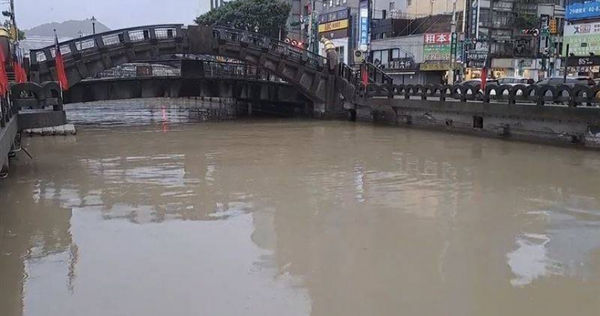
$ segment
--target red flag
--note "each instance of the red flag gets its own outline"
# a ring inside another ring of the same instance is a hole
[[[488,68],[484,67],[481,72],[481,89],[485,94],[485,91],[487,83],[487,69]]]
[[[0,47],[0,94],[1,96],[5,96],[8,90],[8,87],[9,83],[7,74],[6,69],[6,60],[3,49],[4,48]]]
[[[57,80],[59,83],[63,91],[67,91],[69,87],[68,81],[64,65],[64,61],[61,53],[57,35],[55,33],[55,62],[56,66]]]
[[[16,60],[13,62],[13,66],[15,75],[15,81],[18,83],[23,83],[27,82],[27,75],[25,70],[21,64]]]
[[[362,83],[365,87],[368,85],[369,81],[369,77],[368,70],[366,64],[363,64],[361,67],[361,79]]]

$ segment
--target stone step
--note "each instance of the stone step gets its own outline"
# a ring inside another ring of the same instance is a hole
[[[76,127],[72,124],[67,124],[65,125],[43,128],[27,129],[22,132],[26,135],[33,136],[57,136],[76,135]]]

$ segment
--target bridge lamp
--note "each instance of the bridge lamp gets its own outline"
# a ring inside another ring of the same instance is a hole
[[[94,36],[96,33],[96,31],[95,24],[97,20],[96,20],[95,16],[92,16],[91,20],[93,29],[92,29]]]

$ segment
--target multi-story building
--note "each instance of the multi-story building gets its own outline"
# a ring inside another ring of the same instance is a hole
[[[287,29],[289,38],[303,42],[307,42],[309,35],[306,28],[311,12],[313,4],[313,1],[309,0],[284,0],[288,1],[291,7],[290,14],[288,21]]]
[[[466,6],[467,2],[470,2],[472,0],[406,0],[406,6],[405,13],[409,15],[417,17],[430,16],[442,14],[447,14],[451,13],[455,10],[459,11],[463,11]],[[454,3],[456,3],[456,8],[454,7]]]
[[[458,55],[458,38],[452,39],[452,25],[455,20],[457,29],[462,28],[461,13],[454,15],[450,14],[435,15],[418,18],[406,18],[408,14],[402,14],[405,18],[381,20],[374,23],[370,55],[370,61],[379,66],[398,83],[408,84],[441,83],[448,78],[448,71],[458,66],[459,62],[453,62],[453,56]]]
[[[371,21],[375,20],[388,18],[391,11],[396,10],[396,5],[401,0],[324,0],[315,8],[318,12],[318,38],[324,37],[332,40],[340,56],[340,60],[347,64],[351,64],[355,63],[355,55],[356,51],[367,52],[370,43],[371,33]],[[321,44],[319,49],[322,53],[323,45]]]
[[[555,74],[560,66],[560,61],[557,57],[561,46],[559,32],[551,32],[551,26],[563,23],[564,15],[564,0],[473,0],[472,5],[466,9],[467,26],[465,36],[467,40],[467,77],[479,77],[481,68],[486,64],[492,68],[491,74],[495,77],[514,76],[520,76],[537,80],[546,76]]]
[[[590,76],[594,78],[600,78],[600,3],[595,1],[572,0],[566,2],[566,22],[564,26],[564,40],[562,52],[563,56],[568,56],[567,63],[567,70],[570,75],[583,75]]]

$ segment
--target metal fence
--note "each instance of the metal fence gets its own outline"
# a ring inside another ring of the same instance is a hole
[[[238,78],[270,81],[284,81],[273,74],[269,70],[249,64],[243,63],[208,61],[202,61],[202,68],[204,77],[211,78],[211,77],[218,78],[231,78],[240,79]]]
[[[288,61],[297,62],[309,66],[320,71],[323,70],[326,63],[326,58],[305,49],[269,37],[255,32],[219,26],[213,28],[213,36],[218,40],[224,42],[232,42],[263,51],[265,50],[271,54],[281,57],[285,57]]]
[[[142,26],[105,32],[78,38],[68,41],[60,43],[61,54],[66,58],[74,54],[81,54],[88,50],[96,48],[104,48],[123,44],[140,42],[150,40],[162,41],[167,40],[172,40],[183,37],[182,24],[168,24],[166,25],[160,25]],[[31,64],[34,65],[38,63],[49,61],[55,57],[55,47],[53,45],[31,51]]]
[[[466,85],[462,84],[450,85],[433,84],[429,85],[406,85],[384,84],[370,84],[366,87],[362,87],[358,92],[360,98],[382,97],[411,99],[416,96],[422,100],[434,100],[444,101],[448,99],[466,102],[501,103],[514,104],[530,104],[541,106],[548,104],[562,104],[574,107],[583,105],[588,106],[600,106],[600,86],[591,87],[580,85],[573,86],[563,85],[556,86],[546,85],[497,85],[489,84],[483,91],[480,85]]]

